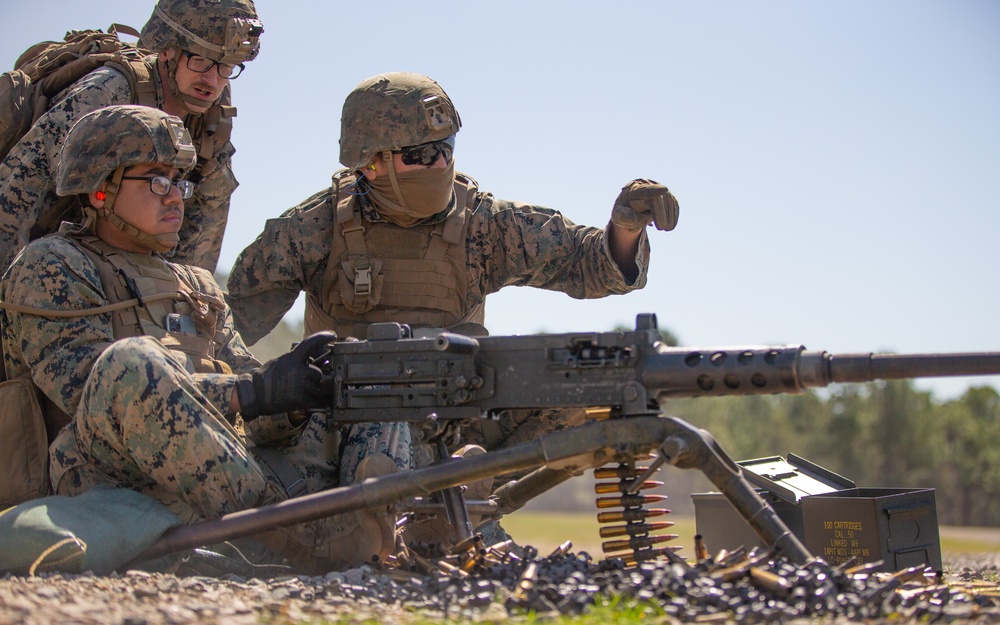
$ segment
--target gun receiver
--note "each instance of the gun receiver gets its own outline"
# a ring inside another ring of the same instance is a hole
[[[477,418],[511,408],[613,407],[625,416],[659,415],[659,404],[670,398],[766,394],[794,394],[833,383],[936,376],[983,375],[1000,373],[1000,353],[917,355],[869,354],[832,355],[822,351],[810,351],[799,345],[714,348],[668,347],[661,342],[654,314],[638,315],[635,331],[577,333],[475,338],[444,332],[429,338],[409,338],[409,328],[395,324],[375,324],[368,341],[338,342],[314,364],[323,372],[331,390],[330,414],[338,421],[414,421],[434,416],[438,420]]]

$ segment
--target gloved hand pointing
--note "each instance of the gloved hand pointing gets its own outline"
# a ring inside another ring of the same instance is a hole
[[[679,205],[677,200],[667,187],[648,179],[636,179],[626,185],[616,200],[613,208],[611,221],[614,225],[633,232],[641,230],[652,222],[658,230],[671,231],[677,224],[679,213]]]
[[[240,414],[248,421],[264,414],[273,414],[322,407],[329,399],[320,387],[322,374],[318,369],[309,365],[310,361],[324,353],[337,337],[334,332],[319,332],[304,339],[290,352],[271,360],[249,373],[239,375],[236,385],[236,391],[240,406]]]

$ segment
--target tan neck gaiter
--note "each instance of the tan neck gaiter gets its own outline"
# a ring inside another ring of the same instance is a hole
[[[368,195],[380,215],[388,221],[402,227],[409,227],[446,209],[454,192],[455,172],[453,160],[446,168],[432,168],[415,170],[397,174],[389,160],[389,175],[379,177],[369,183],[371,190]]]

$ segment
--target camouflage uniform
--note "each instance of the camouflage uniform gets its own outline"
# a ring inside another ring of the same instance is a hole
[[[645,286],[649,247],[645,234],[635,260],[640,276],[630,284],[610,255],[605,230],[577,225],[553,209],[493,198],[493,194],[477,192],[469,218],[469,232],[464,243],[467,261],[467,310],[481,306],[487,295],[507,286],[528,286],[559,291],[576,298],[595,298],[628,292]],[[228,300],[241,334],[252,344],[268,333],[291,307],[301,291],[322,302],[327,284],[327,264],[333,239],[342,235],[336,229],[334,192],[327,188],[274,219],[268,220],[262,233],[239,256],[228,282]],[[361,195],[355,197],[366,223],[385,223]]]
[[[72,125],[87,113],[103,107],[136,102],[138,94],[133,93],[127,77],[117,69],[102,67],[91,72],[53,98],[50,110],[39,118],[28,132],[0,163],[0,271],[8,266],[18,251],[30,241],[57,230],[62,220],[78,221],[81,207],[76,197],[58,197],[54,179],[60,149]],[[197,141],[205,141],[195,195],[185,203],[186,213],[178,244],[171,258],[176,262],[215,270],[228,217],[230,197],[239,184],[230,168],[234,149],[232,142],[202,138],[215,134],[205,129],[207,115],[188,114],[184,122]],[[174,46],[217,60],[223,57],[213,48],[200,48],[195,40],[209,47],[222,40],[226,17],[245,22],[257,16],[251,0],[234,0],[220,4],[217,0],[160,0],[144,30],[140,44],[155,52]],[[164,88],[176,88],[162,83],[155,54],[141,60],[148,67],[155,91],[157,108],[163,109]],[[257,33],[240,48],[226,51],[226,62],[234,63],[253,59],[257,53]],[[223,116],[235,116],[235,109],[229,105],[228,86],[219,101]],[[193,39],[194,33],[177,34],[164,24],[169,17],[173,26],[191,29],[208,39]]]
[[[100,483],[114,483],[150,494],[184,514],[186,510],[176,507],[178,497],[197,517],[208,518],[286,498],[281,482],[266,463],[258,459],[252,442],[285,445],[281,451],[299,471],[308,493],[350,482],[359,459],[376,451],[391,454],[403,468],[408,466],[408,434],[368,438],[368,430],[342,438],[339,429],[317,416],[303,426],[293,427],[284,414],[245,423],[225,419],[236,378],[232,374],[190,373],[183,358],[149,337],[133,337],[115,341],[109,314],[61,319],[3,311],[0,321],[6,368],[11,378],[29,370],[43,394],[74,420],[59,433],[50,449],[51,477],[56,494],[78,494]],[[0,297],[4,302],[53,310],[95,308],[109,303],[95,265],[71,238],[53,234],[29,244],[0,282]],[[230,312],[225,312],[217,358],[230,365],[236,374],[259,366],[234,329]],[[201,292],[221,298],[221,290],[205,270],[175,266],[175,270]],[[138,264],[169,263],[155,256],[137,255]]]

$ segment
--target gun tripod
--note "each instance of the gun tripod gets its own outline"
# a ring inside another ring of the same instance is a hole
[[[138,559],[147,559],[344,512],[379,506],[387,506],[504,473],[534,469],[530,474],[497,488],[488,507],[501,515],[515,511],[537,495],[586,470],[613,462],[626,463],[655,451],[660,461],[682,468],[702,470],[766,544],[795,562],[804,562],[812,556],[750,484],[739,467],[722,450],[709,434],[677,418],[641,416],[593,422],[570,430],[557,431],[531,442],[410,471],[371,478],[356,484],[307,495],[276,504],[229,514],[221,518],[171,529]],[[653,546],[639,540],[632,556],[646,557]],[[627,508],[620,511],[622,519],[642,514]],[[671,556],[672,548],[655,555]]]

